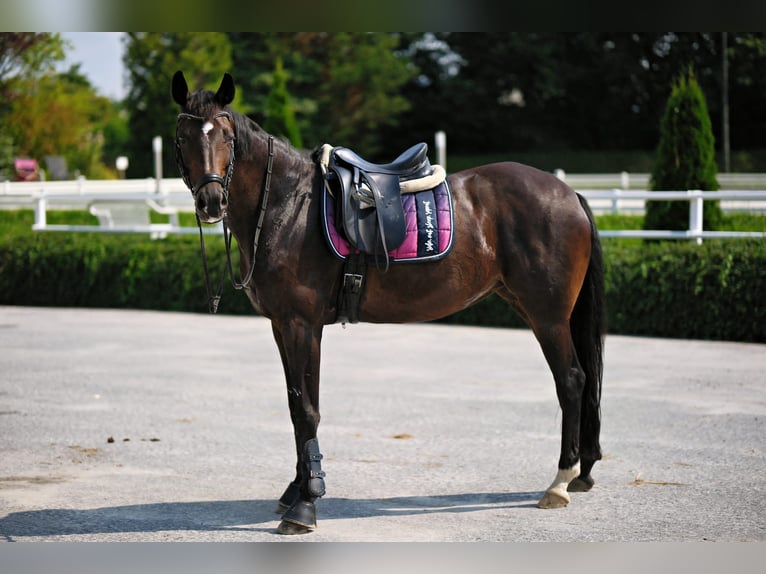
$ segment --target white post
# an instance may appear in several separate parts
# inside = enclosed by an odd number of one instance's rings
[[[46,228],[47,222],[46,214],[47,204],[47,200],[41,197],[37,200],[36,204],[35,213],[35,222],[33,228],[37,230]]]
[[[156,193],[160,193],[160,183],[163,175],[162,172],[162,138],[159,136],[155,136],[152,141],[154,156],[154,164],[156,187]]]
[[[621,174],[621,189],[629,189],[630,185],[630,181],[629,174],[627,171],[622,171]]]
[[[703,200],[700,190],[688,190],[687,193],[690,197],[689,204],[689,231],[692,236],[696,236],[696,240],[697,244],[702,244],[702,239],[700,236],[703,230],[703,215],[704,211],[703,206]]]
[[[564,170],[559,168],[556,168],[554,172],[555,176],[562,181],[566,181],[566,174]]]
[[[435,133],[436,161],[437,165],[441,166],[446,170],[446,133],[440,130]]]
[[[116,157],[115,166],[118,172],[120,179],[125,179],[127,169],[129,165],[129,159],[125,156]]]
[[[619,202],[622,191],[621,189],[612,189],[613,195],[611,202],[612,206],[611,210],[613,214],[617,214],[619,211]]]

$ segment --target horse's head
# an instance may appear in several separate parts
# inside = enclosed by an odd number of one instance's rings
[[[225,215],[228,203],[228,189],[233,171],[235,131],[232,115],[226,108],[233,100],[235,92],[234,82],[231,74],[225,73],[217,92],[201,91],[190,93],[183,73],[179,71],[174,74],[172,81],[172,97],[181,108],[177,121],[176,138],[176,157],[181,175],[194,197],[196,211],[201,221],[208,223],[219,222]]]

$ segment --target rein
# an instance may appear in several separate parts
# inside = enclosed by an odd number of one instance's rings
[[[263,223],[268,203],[274,154],[273,149],[273,136],[270,135],[268,141],[268,156],[266,173],[259,212],[259,216],[253,241],[251,266],[244,279],[240,281],[235,280],[231,257],[231,244],[233,236],[229,229],[225,217],[222,223],[223,225],[224,242],[226,250],[226,267],[233,287],[236,291],[248,288],[253,275],[256,263],[256,255]],[[205,281],[208,298],[209,311],[213,314],[217,312],[225,279],[225,273],[214,296],[212,293],[209,272],[207,262],[205,243],[201,223],[197,214],[196,218],[199,231],[201,255],[205,277]],[[228,186],[224,190],[228,199]]]
[[[226,267],[233,287],[236,291],[249,288],[249,284],[253,276],[256,263],[256,255],[263,224],[268,203],[274,155],[273,143],[274,137],[269,134],[268,143],[268,156],[266,172],[259,211],[259,215],[253,242],[251,266],[244,278],[240,281],[235,280],[231,258],[231,244],[233,235],[228,227],[225,215],[222,222],[225,248],[226,252]],[[226,175],[223,178],[217,174],[206,173],[201,176],[195,187],[190,184],[189,173],[182,156],[178,139],[176,137],[176,160],[183,179],[193,195],[204,185],[211,182],[218,182],[223,188],[225,197],[228,204],[229,188],[232,178],[234,163],[234,150],[233,145]],[[209,310],[213,315],[217,312],[225,279],[225,273],[220,282],[216,295],[212,294],[211,284],[202,225],[198,215],[195,210],[196,220],[199,232],[201,257],[204,271]],[[203,118],[183,113],[177,119],[187,118],[203,120]],[[224,116],[231,117],[227,112],[221,112],[215,117]]]

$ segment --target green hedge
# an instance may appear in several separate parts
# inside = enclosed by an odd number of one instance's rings
[[[620,247],[619,242],[612,245],[605,241],[605,262],[607,302],[611,332],[641,335],[687,338],[766,342],[766,240],[729,240],[709,240],[700,245],[689,242],[654,242],[631,248]]]
[[[725,240],[707,241],[700,245],[685,241],[671,242],[626,242],[608,239],[603,241],[609,333],[664,337],[757,342],[766,342],[766,243],[762,240]],[[480,324],[490,326],[524,326],[502,299],[493,296],[473,307],[444,320],[450,323]]]
[[[609,333],[688,338],[766,342],[766,243],[762,240],[709,240],[700,245],[685,241],[644,243],[605,239],[604,246]],[[106,307],[207,312],[207,301],[197,239],[193,237],[175,237],[151,242],[145,236],[24,232],[5,234],[0,238],[0,304],[25,305]],[[448,318],[447,322],[519,327],[523,324],[507,304],[497,298],[491,297],[472,308]],[[220,313],[253,314],[245,294],[233,290],[227,280],[220,309]],[[218,237],[208,240],[209,259],[215,282],[222,277],[224,257],[223,244]]]
[[[176,237],[151,242],[146,236],[124,235],[41,233],[14,237],[13,241],[0,243],[0,304],[55,306],[77,306],[207,312],[207,298],[199,253],[198,240],[193,237]],[[246,298],[227,283],[220,311],[240,314],[253,312]],[[216,284],[222,276],[224,255],[222,239],[208,240],[208,251],[211,258],[211,273]]]

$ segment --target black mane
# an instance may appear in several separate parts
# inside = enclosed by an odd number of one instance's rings
[[[236,134],[235,153],[237,158],[244,158],[249,157],[251,145],[256,140],[267,137],[266,133],[254,120],[243,114],[227,109],[232,115]]]

